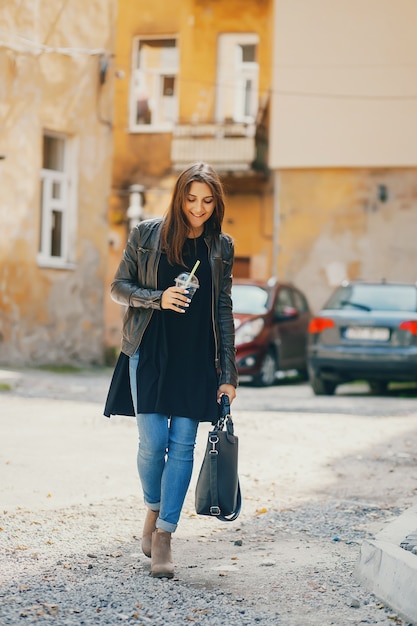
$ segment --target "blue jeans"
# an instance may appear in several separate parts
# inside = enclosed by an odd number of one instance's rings
[[[187,417],[137,413],[137,387],[136,372],[139,360],[139,351],[129,360],[129,367],[130,385],[139,433],[139,441],[137,459],[138,472],[142,486],[145,504],[149,509],[160,512],[155,527],[172,533],[176,530],[185,498],[190,482],[193,468],[194,450],[199,422]]]

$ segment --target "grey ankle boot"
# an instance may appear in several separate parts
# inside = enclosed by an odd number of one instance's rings
[[[153,577],[161,578],[165,577],[168,578],[172,578],[174,574],[174,568],[171,551],[171,533],[164,531],[160,529],[156,529],[152,536],[152,546],[151,551],[152,555],[151,568],[151,573]]]
[[[152,539],[152,534],[155,530],[156,526],[156,522],[160,511],[154,511],[148,508],[144,524],[142,536],[142,551],[147,557],[151,557]]]

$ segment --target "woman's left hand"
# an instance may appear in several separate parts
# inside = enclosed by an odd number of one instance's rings
[[[229,398],[230,404],[231,404],[236,396],[236,390],[234,386],[229,384],[223,384],[218,388],[217,395],[217,400],[219,403],[221,395],[226,394]]]

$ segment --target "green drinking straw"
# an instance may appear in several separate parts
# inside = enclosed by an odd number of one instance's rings
[[[198,267],[201,261],[197,260],[193,268],[192,269],[190,274],[185,284],[184,283],[184,288],[187,288],[190,283],[192,278]]]

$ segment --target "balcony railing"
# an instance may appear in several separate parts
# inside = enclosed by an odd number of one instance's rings
[[[182,170],[192,162],[203,161],[210,163],[217,171],[247,171],[251,169],[256,157],[255,124],[234,123],[192,124],[181,124],[176,126],[173,133],[171,148],[171,159],[174,170]]]

